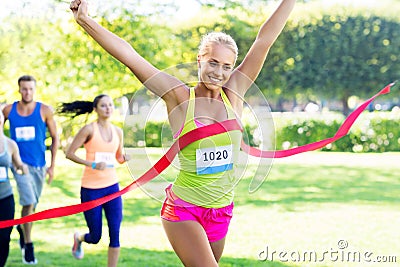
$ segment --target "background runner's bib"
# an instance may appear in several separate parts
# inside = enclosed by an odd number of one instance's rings
[[[33,126],[29,126],[27,127],[19,127],[15,128],[16,141],[18,142],[31,141],[35,139],[35,127]]]
[[[7,168],[6,167],[0,166],[0,182],[3,182],[7,180],[8,178],[7,172]]]
[[[109,152],[95,152],[95,162],[97,163],[101,162],[105,162],[108,168],[109,167],[113,167],[115,164],[115,152],[114,154]]]

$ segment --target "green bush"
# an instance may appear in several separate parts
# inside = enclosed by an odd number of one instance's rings
[[[133,126],[127,127],[123,127],[124,133],[124,147],[155,147],[168,146],[172,144],[173,140],[171,131],[169,125],[163,122],[153,122],[149,121],[151,122],[147,122],[144,129],[137,124]]]
[[[400,151],[400,128],[398,125],[400,118],[400,112],[371,112],[373,113],[364,112],[354,124],[347,135],[333,143],[328,145],[320,150],[327,151],[358,152],[379,152]],[[344,117],[337,117],[332,119],[332,114],[328,115],[322,115],[311,117],[303,115],[303,119],[299,118],[299,114],[294,115],[289,118],[275,118],[275,124],[278,125],[276,133],[276,139],[277,149],[286,149],[306,144],[334,136],[337,131],[344,120]]]

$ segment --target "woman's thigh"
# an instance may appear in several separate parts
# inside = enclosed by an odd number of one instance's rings
[[[197,221],[185,221],[173,222],[162,219],[163,226],[167,236],[174,250],[185,266],[219,266],[216,260],[206,234],[202,226]]]

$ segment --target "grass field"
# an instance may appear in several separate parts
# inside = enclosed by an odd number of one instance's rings
[[[360,154],[321,152],[311,152],[284,159],[275,159],[272,164],[262,166],[269,175],[257,192],[248,193],[249,182],[257,166],[250,162],[246,173],[237,186],[234,214],[220,266],[397,266],[400,262],[400,197],[400,153],[368,154]],[[172,181],[175,173],[174,168],[170,168],[158,179],[143,189],[137,189],[124,195],[124,219],[122,225],[120,266],[182,266],[173,252],[163,231],[159,217],[162,197],[162,189],[168,181]],[[71,256],[72,234],[76,231],[86,232],[86,225],[82,213],[71,216],[36,222],[34,224],[33,237],[39,266],[82,266],[87,267],[106,266],[108,239],[107,226],[103,230],[103,237],[98,245],[84,244],[85,258],[77,261]],[[51,186],[46,186],[37,211],[55,207],[79,203],[79,190],[82,167],[63,158],[61,151],[57,160],[56,178]],[[121,180],[121,187],[125,187],[133,181],[131,174],[136,178],[143,174],[161,155],[161,149],[149,150],[150,160],[140,151],[133,150],[134,159],[129,163],[129,169],[125,164],[117,168]],[[7,266],[22,266],[17,231],[12,231],[11,250]],[[17,204],[16,218],[19,216],[20,208]],[[15,189],[15,198],[18,203],[18,196]]]

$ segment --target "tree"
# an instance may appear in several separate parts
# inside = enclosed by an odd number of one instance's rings
[[[348,16],[344,14],[338,14],[332,15],[324,14],[320,20],[302,25],[290,32],[292,43],[297,51],[289,62],[293,67],[289,69],[287,75],[298,78],[293,81],[305,89],[312,88],[315,95],[328,99],[340,99],[343,106],[343,113],[348,114],[350,110],[348,106],[348,100],[350,96],[366,97],[376,93],[377,88],[380,88],[396,78],[400,70],[400,59],[398,55],[399,50],[396,44],[400,43],[399,23],[382,17],[374,16]]]
[[[334,8],[325,11],[311,2],[298,7],[280,36],[270,51],[266,62],[256,82],[275,109],[285,100],[299,101],[303,99],[334,99],[342,101],[345,114],[349,111],[347,104],[348,97],[355,95],[362,98],[375,93],[378,88],[397,78],[400,66],[398,44],[400,42],[399,21],[396,15],[399,8],[395,4],[384,14],[374,10],[356,12],[352,9]],[[2,68],[0,84],[2,89],[0,95],[4,101],[17,98],[16,79],[21,75],[27,73],[35,75],[38,79],[38,96],[44,101],[54,105],[62,101],[69,101],[78,97],[91,99],[97,94],[106,92],[114,98],[131,94],[142,86],[125,66],[115,60],[81,30],[70,14],[58,17],[51,13],[25,17],[14,14],[1,22],[0,63]],[[239,45],[239,64],[253,41],[261,23],[270,14],[271,6],[262,1],[200,1],[204,6],[198,16],[183,26],[171,25],[168,21],[169,12],[175,8],[171,1],[140,14],[140,1],[120,1],[98,6],[96,19],[102,24],[131,43],[140,53],[161,69],[169,68],[176,65],[195,61],[198,44],[202,35],[209,31],[224,31],[232,35]],[[58,9],[59,5],[68,6],[63,2],[56,0],[50,10]],[[386,14],[393,12],[393,17]]]
[[[303,15],[289,21],[287,26],[272,48],[264,67],[256,83],[268,96],[275,94],[275,99],[295,99],[301,97],[311,99],[336,99],[341,101],[343,106],[342,113],[349,114],[348,99],[352,96],[357,96],[361,98],[369,97],[389,82],[397,79],[400,68],[400,61],[398,45],[400,42],[399,21],[391,16],[377,15],[370,11],[361,10],[357,12],[353,10],[345,10],[341,8],[332,9],[322,12],[318,9],[309,8]]]

